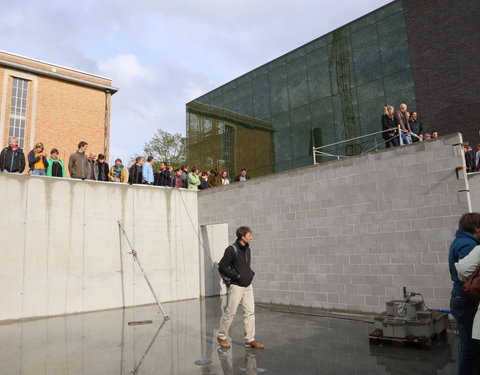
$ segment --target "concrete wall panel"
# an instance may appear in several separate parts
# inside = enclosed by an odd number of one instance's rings
[[[199,260],[197,232],[197,192],[153,187],[6,174],[0,176],[0,207],[4,208],[0,220],[1,253],[4,269],[4,283],[0,287],[0,298],[4,301],[0,314],[0,320],[65,314],[152,303],[154,299],[138,267],[133,261],[127,241],[119,235],[118,219],[124,226],[125,230],[161,301],[179,300],[199,297]]]
[[[218,272],[218,264],[221,259],[228,244],[228,224],[214,224],[214,225],[201,226],[201,234],[202,242],[200,250],[200,276],[201,296],[212,296],[226,294],[226,288]]]

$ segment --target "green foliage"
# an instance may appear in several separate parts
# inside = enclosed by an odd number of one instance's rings
[[[153,156],[156,164],[163,161],[171,165],[175,168],[185,164],[186,162],[186,138],[179,133],[172,134],[166,131],[159,129],[158,128],[152,139],[144,145],[144,152],[145,158],[150,155]]]

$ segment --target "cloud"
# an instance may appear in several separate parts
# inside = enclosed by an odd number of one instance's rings
[[[207,88],[201,86],[200,81],[205,81],[205,75],[190,71],[187,67],[170,63],[165,61],[153,61],[148,64],[143,64],[135,54],[120,54],[104,61],[99,61],[98,68],[100,74],[109,75],[121,90],[112,97],[111,138],[111,147],[112,153],[125,159],[134,154],[141,154],[145,143],[152,137],[156,129],[160,128],[172,133],[185,133],[185,103],[195,95],[201,95]],[[126,150],[130,150],[128,155],[122,153]]]

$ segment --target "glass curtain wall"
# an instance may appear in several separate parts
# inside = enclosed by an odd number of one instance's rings
[[[307,44],[228,83],[187,104],[187,135],[189,163],[208,168],[218,165],[237,171],[244,166],[254,176],[305,166],[313,163],[312,148],[349,139],[381,130],[381,116],[386,105],[393,105],[396,110],[401,103],[407,103],[410,110],[415,108],[414,86],[410,64],[405,20],[402,4],[399,0]],[[348,156],[360,153],[365,145],[358,141],[330,148],[328,153]],[[229,126],[231,139],[227,141],[224,128]],[[322,157],[322,161],[332,160],[332,157]]]

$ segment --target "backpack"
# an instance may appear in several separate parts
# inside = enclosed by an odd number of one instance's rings
[[[218,270],[223,281],[227,288],[228,289],[231,284],[231,280],[232,281],[230,277],[222,273],[222,272],[219,267]],[[234,253],[234,263],[236,263],[236,259],[238,252],[238,245],[235,243],[234,243],[230,246],[233,247]],[[230,269],[234,269],[236,267],[232,267],[232,265],[229,266]]]

